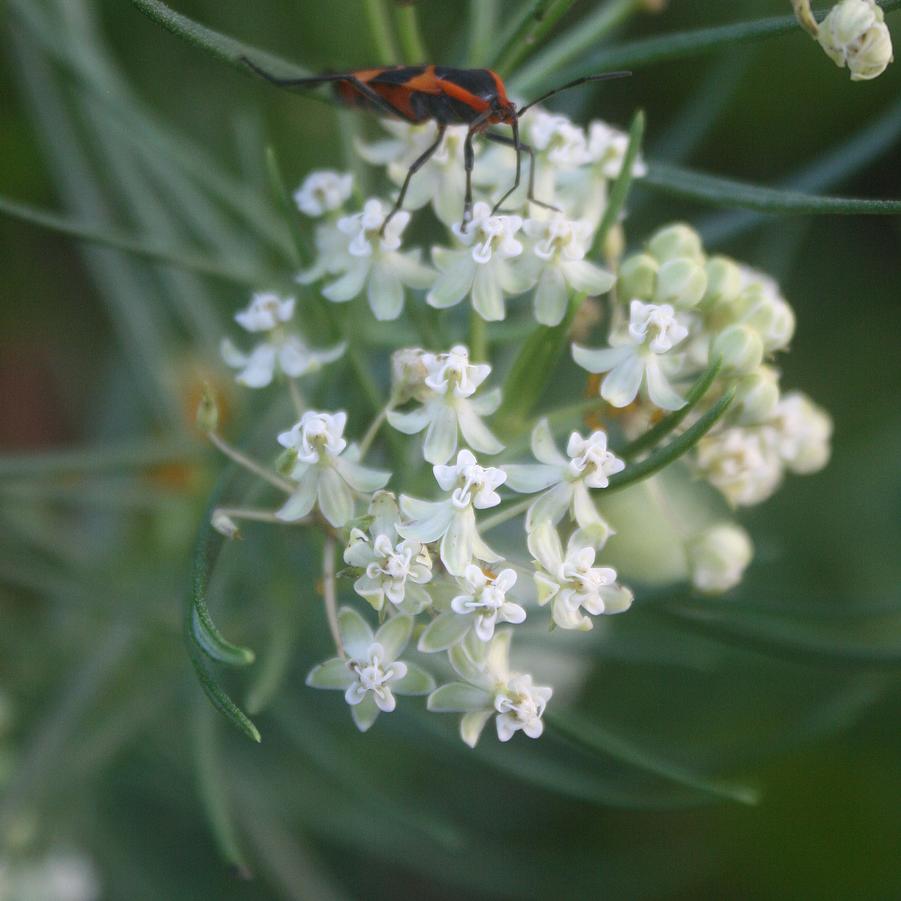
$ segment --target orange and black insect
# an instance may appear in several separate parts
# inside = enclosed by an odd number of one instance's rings
[[[519,120],[531,107],[561,92],[584,83],[628,76],[630,72],[614,72],[582,77],[550,91],[518,109],[508,97],[502,79],[491,69],[464,69],[433,65],[383,67],[294,79],[278,78],[265,71],[245,57],[243,61],[257,74],[279,87],[313,87],[326,83],[334,84],[339,99],[349,105],[368,109],[415,124],[433,121],[438,125],[436,139],[410,166],[395,203],[382,228],[401,209],[410,180],[438,149],[448,125],[465,123],[469,128],[464,144],[464,160],[466,183],[462,228],[465,229],[472,216],[472,193],[471,176],[474,162],[473,137],[482,133],[486,139],[516,149],[516,162],[514,183],[495,205],[492,214],[497,212],[509,196],[519,187],[521,178],[521,152],[530,157],[528,197],[531,202],[546,208],[556,209],[534,197],[534,151],[519,139]],[[493,125],[510,125],[513,136],[487,130]]]

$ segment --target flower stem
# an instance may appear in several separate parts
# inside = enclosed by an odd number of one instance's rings
[[[296,379],[290,378],[288,382],[289,389],[293,405],[298,416],[302,416],[306,409],[306,405],[298,384]]]
[[[476,362],[483,362],[489,359],[488,352],[487,333],[485,321],[474,308],[470,313],[469,340],[470,359]]]
[[[395,407],[394,401],[390,400],[375,417],[363,437],[359,445],[361,462],[366,455],[379,431],[386,419],[389,412]]]
[[[394,15],[400,44],[405,62],[411,64],[422,64],[428,61],[429,55],[425,47],[418,21],[416,7],[411,5],[397,8]]]
[[[509,506],[495,514],[485,519],[479,526],[480,533],[486,532],[514,518],[527,511],[533,502],[535,498],[529,497]]]
[[[214,510],[214,514],[221,514],[233,519],[237,519],[283,525],[308,525],[312,520],[308,517],[289,522],[278,518],[271,510],[256,508],[226,507],[218,507]]]
[[[502,49],[494,66],[501,73],[510,73],[530,54],[544,37],[551,31],[558,21],[569,9],[575,0],[537,0],[533,5],[532,11]]]
[[[372,40],[377,62],[384,65],[395,64],[399,58],[389,16],[383,0],[364,0],[364,6],[368,20],[369,30]]]
[[[477,67],[483,64],[487,58],[491,47],[492,37],[497,34],[497,0],[470,0],[467,66]]]
[[[236,463],[288,494],[294,493],[294,486],[288,481],[245,455],[234,447],[217,433],[212,431],[207,433],[210,441],[217,449]]]
[[[325,540],[323,559],[323,592],[328,626],[339,656],[346,659],[346,654],[338,626],[336,578],[335,573],[335,554],[336,546],[333,536],[327,536]]]

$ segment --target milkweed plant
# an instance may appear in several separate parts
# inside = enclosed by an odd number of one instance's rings
[[[308,687],[341,692],[358,729],[366,731],[407,696],[423,696],[428,711],[460,714],[460,737],[473,747],[492,719],[499,740],[541,736],[554,689],[515,649],[516,633],[526,623],[550,630],[589,631],[604,617],[627,614],[637,595],[628,582],[655,570],[652,548],[623,574],[604,560],[617,542],[639,543],[649,524],[627,513],[622,531],[606,515],[607,498],[641,482],[662,497],[660,508],[678,533],[679,576],[707,594],[724,593],[738,584],[753,555],[752,541],[733,513],[771,497],[787,475],[817,472],[829,458],[831,419],[805,393],[783,387],[778,366],[796,330],[795,313],[772,278],[734,259],[708,253],[690,223],[672,223],[632,242],[623,213],[626,187],[646,171],[638,151],[640,116],[629,135],[598,119],[584,125],[539,108],[523,124],[524,139],[534,151],[536,193],[555,210],[531,204],[524,188],[495,210],[511,179],[513,152],[496,146],[475,156],[477,194],[471,222],[461,224],[464,126],[449,126],[436,155],[415,175],[406,208],[389,218],[394,194],[410,165],[436,138],[436,126],[387,121],[385,140],[355,145],[359,158],[375,168],[381,194],[363,198],[350,171],[311,170],[293,196],[316,254],[296,276],[297,294],[256,293],[234,319],[245,338],[223,337],[222,357],[246,390],[290,390],[297,417],[272,436],[275,465],[248,460],[218,432],[214,398],[205,397],[197,419],[219,448],[282,493],[271,509],[216,508],[211,524],[229,538],[238,537],[242,516],[307,529],[325,541],[321,578],[335,654],[308,672]],[[365,429],[350,432],[346,410],[311,407],[304,390],[304,377],[341,361],[347,343],[317,349],[304,337],[305,313],[314,304],[356,304],[354,329],[365,335],[370,322],[427,316],[437,327],[418,344],[390,354],[390,397]],[[584,393],[531,416],[530,404],[565,366],[583,371]],[[693,492],[713,487],[726,502],[692,518],[668,495],[668,479],[684,481]],[[505,370],[491,327],[514,318],[523,323],[521,352]],[[440,235],[423,247],[424,234]]]

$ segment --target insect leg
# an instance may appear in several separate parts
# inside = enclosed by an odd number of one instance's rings
[[[484,123],[490,116],[491,112],[485,112],[475,119],[471,123],[464,142],[464,164],[466,175],[466,184],[463,219],[461,225],[461,232],[465,233],[468,225],[472,218],[472,172],[474,165],[474,158],[473,139],[474,135],[480,132]]]
[[[384,221],[380,229],[380,235],[383,235],[388,224],[395,214],[402,209],[403,202],[411,180],[414,174],[432,157],[439,147],[443,139],[446,129],[445,124],[438,124],[438,129],[436,139],[410,166],[393,207]]]
[[[529,201],[541,207],[555,211],[560,212],[559,208],[537,199],[534,194],[536,163],[535,153],[529,144],[519,142],[519,149],[529,155],[529,162],[528,197]],[[487,132],[485,138],[503,146],[516,147],[515,142],[509,136],[494,132]],[[515,186],[505,195],[494,209],[498,209],[503,200],[517,187]]]
[[[347,75],[327,75],[288,79],[275,76],[259,66],[246,56],[240,56],[240,61],[247,65],[255,74],[275,85],[281,87],[308,86],[312,87],[322,83],[346,80]]]

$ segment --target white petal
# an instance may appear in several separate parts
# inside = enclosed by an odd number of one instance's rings
[[[607,293],[615,282],[615,277],[609,272],[585,260],[562,262],[561,267],[566,280],[576,291],[594,296]]]
[[[498,739],[502,742],[509,741],[512,737],[516,730],[513,717],[509,714],[502,714],[496,717],[496,728]]]
[[[440,272],[426,298],[428,304],[437,308],[444,308],[453,306],[461,301],[471,289],[476,272],[477,264],[472,260],[471,255],[467,253],[458,253],[456,257],[447,268]]]
[[[459,642],[472,626],[472,618],[468,616],[462,616],[452,611],[441,615],[430,622],[420,637],[417,648],[420,652],[429,653],[444,651]]]
[[[345,660],[337,656],[314,667],[307,676],[306,681],[307,686],[325,689],[335,689],[346,690],[355,680]]]
[[[240,368],[246,365],[248,357],[236,347],[230,339],[224,338],[220,345],[220,353],[225,364],[232,368]]]
[[[369,272],[370,262],[366,258],[357,261],[338,279],[323,287],[322,294],[328,299],[334,302],[347,302],[360,294]]]
[[[352,717],[357,728],[362,732],[366,732],[372,726],[379,715],[380,711],[374,699],[370,694],[359,703],[351,708]]]
[[[427,709],[432,712],[466,712],[480,710],[491,707],[492,697],[488,692],[475,686],[460,682],[453,682],[439,687],[430,696],[427,702]]]
[[[471,404],[476,413],[481,416],[487,416],[493,414],[500,406],[502,399],[502,392],[500,388],[495,388],[481,394],[477,397],[471,398]]]
[[[525,524],[527,531],[532,532],[540,523],[545,522],[555,525],[561,520],[569,508],[572,496],[573,484],[567,481],[561,482],[537,498],[528,511]]]
[[[407,671],[403,678],[391,681],[391,688],[394,693],[404,695],[420,695],[427,694],[435,690],[435,681],[432,675],[417,665],[412,663],[407,665]]]
[[[379,710],[383,712],[392,712],[396,707],[396,700],[390,688],[384,686],[380,692],[373,692],[372,696]]]
[[[319,477],[319,469],[310,467],[303,475],[294,494],[290,496],[286,502],[275,514],[278,519],[288,522],[296,521],[309,514],[316,502],[317,488]]]
[[[464,438],[467,444],[476,451],[491,455],[499,453],[504,447],[485,425],[474,410],[472,405],[466,399],[461,399],[456,404],[458,422]]]
[[[663,371],[658,360],[652,357],[646,363],[647,388],[650,399],[657,407],[667,410],[677,410],[684,406],[686,402],[679,393],[674,390]]]
[[[252,388],[260,388],[268,386],[272,380],[275,368],[276,358],[276,350],[272,345],[264,343],[257,346],[248,357],[246,366],[236,379],[242,385]]]
[[[335,467],[342,478],[356,491],[363,493],[370,493],[384,487],[390,479],[392,474],[386,471],[381,471],[365,467],[359,464],[352,462],[344,456],[335,459]]]
[[[623,360],[632,355],[633,351],[629,346],[600,349],[592,349],[573,344],[572,349],[572,355],[575,362],[580,366],[590,372],[595,373],[607,372],[612,369]]]
[[[367,288],[367,292],[369,304],[376,319],[382,321],[390,321],[398,318],[403,310],[404,298],[404,289],[398,274],[386,261],[377,261],[372,267]]]
[[[436,407],[426,433],[423,450],[424,459],[433,464],[445,465],[454,453],[457,447],[457,436],[458,424],[454,409],[449,405],[444,404]]]
[[[324,517],[333,527],[338,528],[343,526],[353,518],[354,512],[353,496],[349,487],[333,467],[322,467],[320,471],[317,494],[319,507]]]
[[[563,549],[558,533],[551,523],[546,520],[537,524],[535,529],[529,534],[527,542],[529,551],[541,564],[549,572],[556,572],[563,561]]]
[[[534,313],[537,321],[548,326],[557,326],[563,319],[566,311],[568,298],[565,280],[561,270],[556,266],[552,265],[545,268],[539,280],[534,297]]]
[[[611,405],[619,408],[627,406],[635,400],[643,377],[645,368],[643,359],[635,354],[630,353],[613,368],[604,379],[601,385],[600,395]]]
[[[549,422],[546,418],[542,418],[534,427],[531,436],[531,446],[532,452],[536,459],[545,464],[557,466],[566,466],[568,462],[558,449],[555,443]]]
[[[502,467],[507,474],[507,486],[520,493],[532,493],[544,490],[562,480],[559,467],[540,464],[528,464],[524,465],[508,464]]]
[[[484,265],[478,266],[472,286],[472,306],[486,321],[497,321],[505,319],[505,305],[496,264],[492,261]]]
[[[473,711],[466,714],[461,718],[460,729],[461,738],[467,745],[473,748],[475,747],[482,731],[493,713],[492,709]]]
[[[385,660],[390,662],[396,660],[408,643],[412,631],[413,623],[412,617],[404,615],[399,615],[391,618],[379,628],[375,635],[375,641],[383,646],[385,656]]]
[[[454,516],[454,509],[449,502],[438,502],[433,513],[427,518],[414,520],[415,521],[397,526],[397,530],[402,537],[414,539],[427,543],[437,541],[446,533]]]
[[[388,421],[392,427],[401,432],[408,435],[416,434],[422,431],[429,424],[431,417],[430,410],[424,406],[414,410],[406,412],[389,411],[387,415]]]
[[[414,289],[423,290],[431,287],[437,276],[437,271],[419,262],[419,252],[410,253],[392,253],[388,255],[386,261],[392,268],[402,283]]]
[[[358,660],[364,659],[374,639],[372,630],[360,614],[354,609],[350,607],[342,607],[338,612],[338,621],[339,631],[345,651],[351,659]]]
[[[475,518],[471,508],[463,511],[455,511],[445,533],[442,538],[440,548],[440,558],[451,575],[463,576],[467,565],[473,560],[473,543],[476,532]]]

